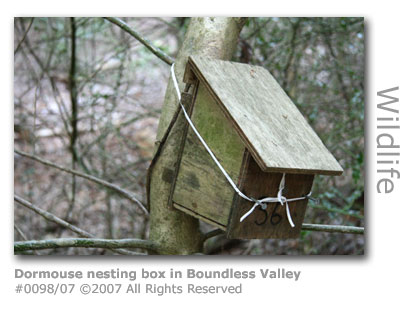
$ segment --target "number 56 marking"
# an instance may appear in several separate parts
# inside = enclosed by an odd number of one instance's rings
[[[278,207],[280,204],[281,203],[276,203],[269,220],[270,220],[271,225],[277,225],[281,222],[282,218],[282,216],[276,212]],[[268,218],[268,212],[265,210],[260,209],[260,211],[264,213],[264,218],[259,221],[255,220],[255,224],[259,226],[263,225],[267,222]]]

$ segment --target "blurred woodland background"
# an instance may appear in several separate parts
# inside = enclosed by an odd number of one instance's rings
[[[170,71],[169,67],[128,34],[107,20],[100,18],[15,18],[14,29],[14,127],[15,149],[108,181],[134,193],[142,202],[146,201],[146,174],[153,152],[158,121]],[[319,203],[309,203],[305,223],[358,226],[364,226],[364,19],[355,18],[249,18],[241,33],[234,60],[262,66],[269,70],[285,90],[345,170],[341,177],[315,177],[313,194],[320,199]],[[15,153],[14,174],[15,194],[41,208],[101,238],[115,239],[128,238],[147,239],[149,219],[134,203],[111,190],[89,181],[55,169]],[[302,231],[300,239],[290,240],[227,240],[220,236],[207,240],[204,253],[212,254],[263,255],[364,254],[364,235]],[[125,22],[173,58],[181,46],[190,18],[122,18]],[[15,241],[34,240],[77,236],[73,232],[47,221],[16,202],[15,207]],[[56,254],[114,254],[104,249],[68,248],[36,251],[30,253],[43,255]],[[203,230],[210,230],[214,228],[202,223]]]

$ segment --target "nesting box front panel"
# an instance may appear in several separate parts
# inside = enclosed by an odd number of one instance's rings
[[[201,218],[222,228],[226,228],[235,192],[190,127],[188,127],[178,173],[176,180],[172,201],[175,208]],[[242,163],[245,147],[229,121],[225,117],[216,102],[203,85],[199,85],[193,106],[191,118],[200,133],[232,179],[237,183]]]
[[[288,202],[292,220],[296,226],[291,227],[286,214],[286,206],[279,203],[269,203],[264,211],[259,205],[251,215],[241,222],[240,221],[241,216],[251,209],[252,203],[236,195],[234,200],[227,231],[227,238],[247,239],[264,238],[295,238],[299,237],[308,201],[307,199],[292,202]],[[245,161],[243,165],[245,169],[243,173],[243,177],[240,182],[240,189],[247,195],[257,199],[276,196],[278,192],[280,183],[282,177],[282,173],[267,173],[262,171],[254,159],[247,152]],[[314,175],[308,174],[286,174],[285,183],[285,188],[282,193],[288,199],[301,197],[306,195],[311,191]]]

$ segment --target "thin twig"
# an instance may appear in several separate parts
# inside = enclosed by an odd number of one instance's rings
[[[21,229],[15,224],[14,223],[14,228],[19,235],[21,236],[24,241],[28,241],[28,239]],[[39,253],[34,250],[33,249],[33,253],[36,255],[39,255]]]
[[[174,64],[174,59],[169,56],[164,52],[160,49],[156,47],[148,40],[142,36],[123,21],[121,19],[112,17],[105,17],[103,18],[118,26],[123,30],[130,34],[131,35],[145,46],[155,55],[163,61],[170,65]]]
[[[123,189],[116,185],[108,182],[99,178],[74,170],[64,167],[38,157],[26,153],[15,149],[14,152],[19,155],[26,157],[46,165],[68,173],[74,174],[78,176],[106,187],[115,191],[128,199],[138,205],[138,206],[146,216],[149,216],[149,213],[145,207],[140,200],[138,200],[134,194],[127,190]]]
[[[143,249],[157,252],[158,247],[154,241],[137,239],[105,239],[73,238],[61,238],[59,239],[35,240],[14,242],[14,248],[15,252],[19,252],[29,250],[34,250],[51,249],[75,247],[92,248],[114,249],[127,248],[132,248]]]
[[[15,223],[14,228],[17,232],[22,238],[23,240],[27,241],[28,239],[19,227],[18,227]]]
[[[57,224],[61,226],[74,232],[75,233],[87,238],[91,238],[94,237],[92,234],[77,227],[56,216],[55,215],[44,210],[38,207],[26,200],[22,198],[17,195],[14,195],[14,200],[25,207],[33,211],[41,216],[47,220]]]
[[[24,41],[25,40],[27,35],[30,30],[34,20],[34,17],[32,17],[30,21],[29,25],[25,31],[23,36],[19,43],[18,44],[15,50],[14,51],[14,55],[16,55],[16,54],[19,50],[21,45]]]
[[[363,227],[359,227],[339,225],[335,225],[313,224],[308,224],[304,223],[303,225],[302,223],[302,230],[307,231],[329,232],[336,233],[341,233],[360,234],[364,234],[364,229]],[[206,233],[202,236],[203,242],[211,238],[219,235],[224,234],[224,231],[220,229],[215,229],[211,231]]]
[[[302,226],[302,230],[307,231],[315,231],[326,232],[341,233],[360,234],[364,235],[364,228],[362,227],[347,226],[341,225],[334,225],[312,224],[305,224],[305,222]]]
[[[76,148],[76,144],[78,137],[78,111],[77,90],[76,71],[77,73],[76,62],[76,35],[77,31],[75,23],[75,18],[71,16],[70,20],[71,36],[71,54],[69,75],[69,86],[71,105],[71,131],[69,136],[70,142],[70,148],[72,160],[71,166],[74,171],[76,169],[76,165],[78,161]],[[72,175],[71,190],[71,197],[69,207],[67,211],[66,220],[71,219],[74,211],[76,196],[76,178],[75,174]]]
[[[38,214],[47,220],[51,222],[55,223],[64,228],[68,229],[77,234],[83,237],[88,238],[94,238],[94,235],[82,229],[71,224],[64,220],[59,218],[53,214],[42,209],[38,207],[26,200],[14,194],[15,201],[27,208]],[[140,255],[140,254],[132,251],[121,249],[114,249],[111,251],[125,255]]]

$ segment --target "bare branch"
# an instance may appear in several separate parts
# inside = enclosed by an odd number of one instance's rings
[[[302,226],[302,230],[309,231],[331,232],[341,233],[362,234],[364,234],[364,228],[362,227],[347,226],[339,225],[333,225],[313,224],[305,224],[305,222]]]
[[[48,212],[36,206],[22,198],[17,195],[14,195],[14,200],[25,207],[33,211],[41,216],[47,220],[57,224],[61,226],[74,232],[75,233],[87,238],[92,238],[93,236],[92,234],[77,227],[69,223],[64,220],[59,218],[51,213]]]
[[[146,216],[149,216],[149,213],[145,207],[140,200],[138,200],[134,194],[127,190],[123,189],[116,185],[108,182],[99,178],[74,170],[64,167],[60,166],[56,164],[33,155],[31,155],[21,151],[15,149],[14,152],[19,155],[26,157],[41,163],[48,166],[55,168],[59,170],[79,176],[83,178],[101,185],[115,191],[128,199],[138,205],[138,206]]]
[[[71,16],[70,20],[71,36],[71,50],[69,78],[69,88],[71,103],[71,131],[69,136],[70,142],[70,149],[72,156],[72,169],[75,170],[78,159],[76,144],[78,137],[78,100],[76,74],[77,70],[76,63],[76,35],[77,31],[76,27],[75,18]],[[76,177],[73,173],[72,177],[71,194],[71,198],[68,210],[67,211],[66,219],[69,220],[72,216],[75,205],[76,195]]]
[[[24,241],[27,241],[28,239],[26,236],[19,227],[18,227],[15,223],[14,228],[18,234],[22,237]],[[33,252],[35,255],[39,255],[34,249]]]
[[[88,238],[94,238],[94,235],[71,224],[62,219],[59,218],[53,214],[46,211],[38,207],[16,195],[14,195],[15,201],[27,208],[33,211],[49,221],[57,224],[83,237]],[[111,251],[121,254],[128,255],[140,255],[140,254],[132,251],[121,249],[115,249]]]
[[[22,237],[23,240],[27,241],[29,239],[26,236],[19,227],[15,224],[14,223],[14,228],[18,234]]]
[[[14,55],[16,55],[16,54],[19,50],[21,46],[21,45],[25,40],[27,35],[30,30],[34,20],[34,17],[32,17],[30,21],[29,25],[25,31],[22,38],[19,42],[14,51]]]
[[[334,225],[312,224],[308,224],[304,223],[302,226],[302,230],[307,231],[329,232],[336,233],[341,233],[360,234],[364,234],[364,228],[362,227],[347,226],[339,225]],[[213,237],[217,236],[221,234],[224,234],[224,231],[219,229],[214,229],[202,235],[203,242]]]
[[[155,243],[149,240],[135,239],[104,239],[72,238],[65,238],[61,239],[55,239],[23,241],[15,242],[14,247],[15,252],[19,252],[29,250],[35,250],[50,249],[74,247],[93,248],[113,249],[128,248],[135,248],[148,250],[153,251],[157,251],[158,247]]]
[[[169,56],[164,52],[160,49],[156,47],[148,40],[142,36],[123,21],[121,19],[112,17],[105,17],[103,18],[118,26],[123,30],[131,35],[145,46],[155,55],[162,60],[168,64],[171,65],[174,63],[174,59]]]

